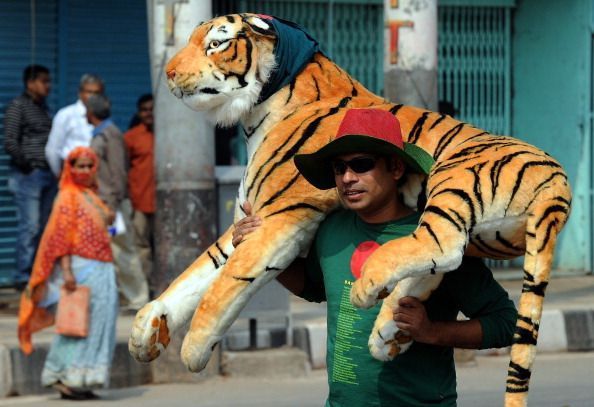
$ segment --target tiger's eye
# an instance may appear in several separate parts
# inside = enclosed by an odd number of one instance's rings
[[[209,46],[211,49],[216,48],[220,45],[220,42],[216,40],[214,40],[210,42]]]

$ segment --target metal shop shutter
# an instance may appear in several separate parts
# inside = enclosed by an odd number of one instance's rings
[[[4,116],[7,104],[16,96],[23,92],[22,73],[25,66],[34,63],[45,65],[51,70],[53,89],[48,101],[51,110],[55,112],[57,96],[56,87],[56,62],[57,10],[56,1],[48,0],[40,1],[0,0],[0,68],[0,286],[6,286],[12,284],[12,272],[16,266],[16,259],[15,254],[17,214],[12,194],[8,190],[7,182],[9,174],[9,159],[3,148],[4,134]]]
[[[450,102],[455,110],[454,115],[460,119],[495,134],[509,135],[511,128],[511,12],[515,2],[511,0],[441,0],[438,9],[438,92],[440,101]]]
[[[130,119],[136,110],[136,100],[142,94],[151,92],[146,0],[132,0],[126,1],[108,0],[100,2],[90,2],[82,0],[61,0],[60,5],[59,44],[60,80],[61,86],[60,103],[61,107],[74,102],[77,97],[80,76],[84,73],[94,73],[100,75],[105,81],[107,94],[111,100],[113,119],[122,130],[127,130]]]

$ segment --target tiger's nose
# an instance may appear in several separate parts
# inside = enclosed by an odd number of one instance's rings
[[[167,71],[167,73],[166,74],[168,79],[172,80],[174,79],[176,75],[176,71],[172,69],[172,70]]]

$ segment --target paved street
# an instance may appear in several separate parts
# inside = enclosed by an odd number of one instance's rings
[[[308,378],[296,379],[276,379],[216,378],[197,384],[180,384],[154,385],[107,391],[102,391],[103,400],[94,402],[68,402],[60,400],[54,395],[48,396],[23,397],[0,400],[0,406],[99,406],[121,406],[140,407],[163,406],[172,407],[181,406],[220,407],[224,406],[251,407],[306,407],[322,406],[326,392],[326,378],[324,370],[315,370]],[[594,403],[594,352],[587,353],[566,353],[538,355],[530,393],[529,406],[548,407],[592,407]],[[458,367],[459,383],[459,407],[502,406],[504,383],[508,360],[506,356],[478,357],[476,365]]]
[[[543,407],[594,407],[594,352],[582,353],[537,354],[535,365],[531,380],[528,406]],[[503,390],[507,371],[508,359],[506,355],[496,357],[480,357],[476,367],[458,367],[458,376],[459,407],[503,406]]]

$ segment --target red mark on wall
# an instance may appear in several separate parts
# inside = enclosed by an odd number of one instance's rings
[[[390,64],[398,64],[398,49],[399,33],[399,29],[403,27],[411,28],[414,27],[414,22],[410,20],[388,20],[388,25],[390,32]]]

